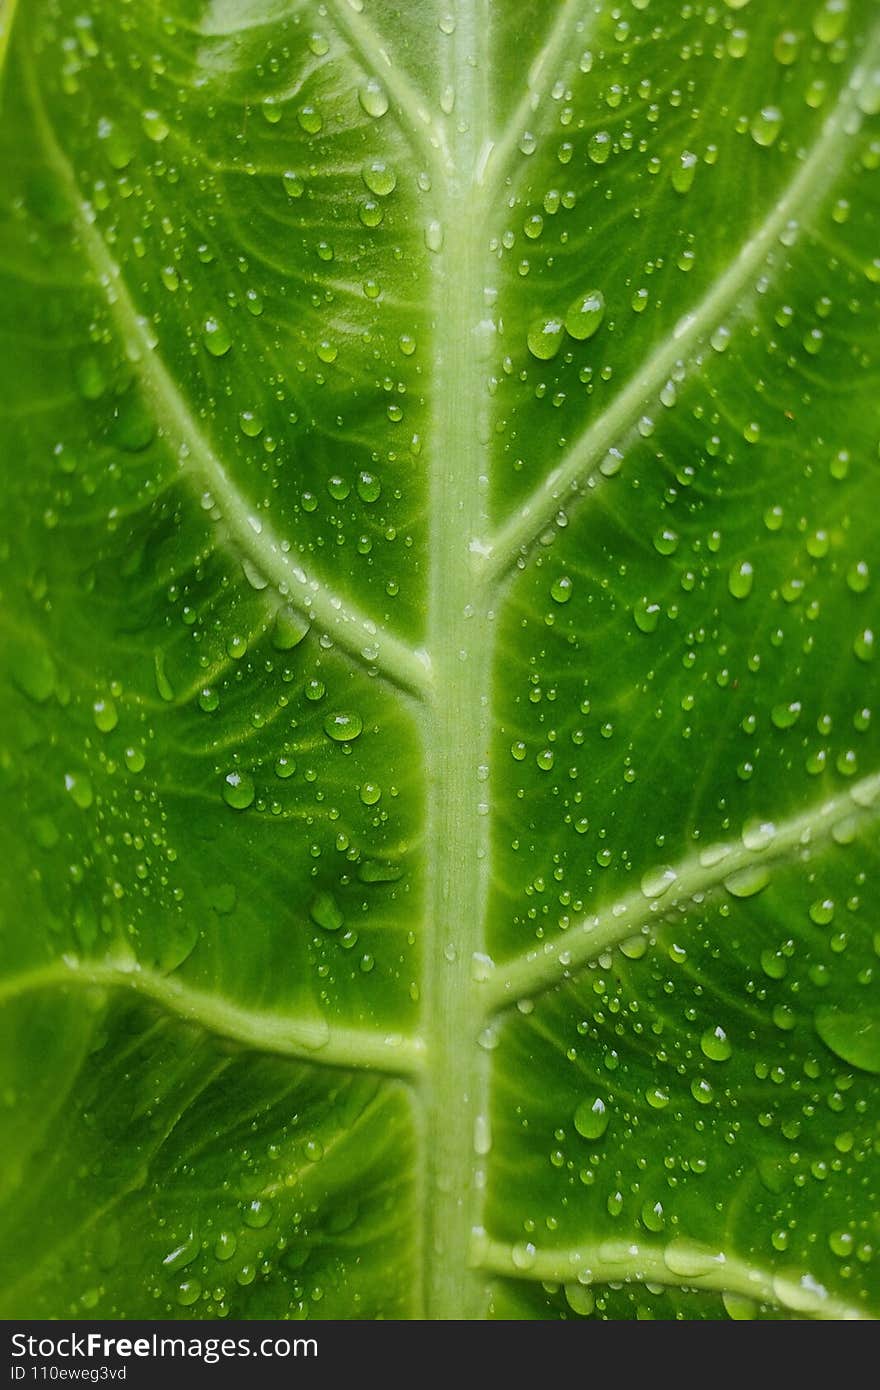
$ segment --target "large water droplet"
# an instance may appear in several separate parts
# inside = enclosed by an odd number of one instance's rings
[[[363,721],[358,713],[347,711],[340,711],[327,715],[324,721],[324,730],[331,739],[341,743],[349,742],[359,737],[363,728]]]
[[[597,332],[603,320],[605,312],[605,300],[601,290],[593,289],[577,297],[570,305],[566,313],[564,323],[565,329],[570,336],[579,341],[588,340]]]
[[[828,1006],[817,1009],[814,1019],[816,1031],[827,1047],[838,1057],[845,1062],[871,1074],[880,1075],[880,1020],[875,1011],[869,1013],[867,1009],[859,1011],[847,1011]]]
[[[223,798],[227,805],[236,810],[243,810],[247,808],[253,803],[255,796],[255,788],[253,780],[247,773],[232,769],[224,778],[222,789]]]
[[[605,1101],[599,1095],[584,1100],[577,1107],[574,1113],[573,1122],[576,1130],[584,1139],[593,1140],[601,1138],[607,1130],[610,1118]]]
[[[338,931],[344,923],[344,916],[332,895],[327,891],[318,893],[312,902],[309,911],[313,922],[324,930],[329,931]]]

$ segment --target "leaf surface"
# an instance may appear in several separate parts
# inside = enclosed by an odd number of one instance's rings
[[[878,844],[877,598],[880,29],[873,0],[493,3],[489,0],[172,0],[8,0],[2,17],[3,647],[3,1161],[0,1173],[0,1309],[5,1317],[873,1317],[878,1311]]]

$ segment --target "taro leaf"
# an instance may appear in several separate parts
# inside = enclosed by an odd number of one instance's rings
[[[2,148],[4,1047],[0,1310],[7,1317],[859,1317],[878,1312],[877,828],[880,766],[875,649],[880,481],[880,37],[875,0],[553,0],[23,0],[6,6]]]

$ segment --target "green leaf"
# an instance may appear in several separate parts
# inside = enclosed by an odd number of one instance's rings
[[[497,0],[75,0],[7,0],[2,20],[3,668],[0,764],[4,828],[0,1216],[0,1313],[8,1317],[870,1317],[880,1312],[877,1000],[880,738],[876,701],[880,183],[880,32],[874,0],[620,0]]]

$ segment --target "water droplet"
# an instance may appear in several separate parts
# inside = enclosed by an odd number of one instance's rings
[[[118,725],[118,713],[116,705],[113,699],[109,696],[96,700],[93,704],[93,719],[98,730],[104,733],[111,732]]]
[[[598,131],[591,136],[588,145],[588,155],[593,164],[602,165],[606,163],[611,153],[611,135],[606,131]]]
[[[204,322],[202,335],[204,345],[210,354],[218,359],[228,353],[232,345],[232,340],[227,329],[223,323],[215,317],[209,317]]]
[[[641,880],[641,890],[646,899],[653,900],[662,897],[677,879],[676,871],[668,866],[661,866],[645,872]]]
[[[728,1060],[732,1054],[732,1048],[726,1033],[719,1024],[714,1027],[707,1029],[702,1035],[700,1041],[701,1050],[708,1059],[715,1062],[723,1062]]]
[[[773,50],[775,59],[783,66],[788,66],[795,62],[798,56],[801,39],[799,34],[791,30],[786,30],[778,34],[774,42]]]
[[[177,1301],[179,1305],[186,1307],[191,1306],[197,1302],[202,1292],[201,1285],[197,1279],[189,1279],[184,1281],[179,1285],[177,1295]]]
[[[297,199],[303,195],[305,185],[301,176],[296,170],[287,170],[282,175],[283,187],[290,198]]]
[[[219,1261],[224,1262],[230,1259],[234,1256],[237,1246],[237,1239],[234,1233],[227,1231],[219,1232],[214,1245],[214,1256]]]
[[[568,576],[564,575],[556,579],[551,586],[550,593],[553,600],[559,604],[566,604],[571,599],[573,587],[572,581]]]
[[[589,1317],[595,1309],[595,1295],[592,1289],[585,1285],[577,1283],[564,1284],[564,1292],[566,1300],[570,1308],[577,1316]]]
[[[684,1279],[691,1279],[706,1275],[725,1261],[724,1257],[708,1248],[686,1239],[677,1239],[672,1241],[665,1247],[663,1252],[664,1262],[672,1273]]]
[[[642,1203],[640,1211],[640,1220],[645,1229],[654,1233],[658,1233],[664,1229],[666,1222],[663,1207],[661,1202],[648,1199]]]
[[[564,331],[564,325],[558,317],[543,317],[533,321],[528,331],[527,338],[528,349],[535,358],[542,361],[550,360],[556,356],[562,342]]]
[[[246,1205],[244,1213],[244,1221],[246,1225],[254,1229],[263,1229],[269,1222],[272,1215],[272,1209],[270,1203],[263,1199],[257,1198],[252,1200]]]
[[[584,1100],[577,1107],[574,1113],[573,1122],[576,1132],[586,1139],[593,1140],[601,1138],[607,1130],[610,1118],[605,1101],[599,1095]]]
[[[311,103],[307,103],[300,107],[297,113],[297,120],[302,130],[309,134],[317,134],[323,129],[323,119],[317,107]]]
[[[778,137],[783,123],[782,113],[777,106],[766,106],[753,116],[749,128],[751,136],[755,143],[763,147],[768,147],[773,145]]]
[[[359,103],[366,114],[374,118],[378,118],[384,115],[389,109],[389,100],[384,90],[378,81],[371,78],[360,87],[358,93]]]
[[[367,188],[378,197],[387,197],[395,189],[397,182],[396,174],[391,166],[384,160],[380,158],[375,158],[368,161],[362,168],[362,178]]]
[[[645,1098],[650,1107],[657,1110],[664,1109],[669,1104],[670,1098],[669,1092],[667,1088],[659,1086],[654,1086],[649,1088],[645,1092]]]
[[[660,606],[643,595],[633,606],[633,619],[638,630],[647,635],[654,633],[657,628],[661,613]]]
[[[742,600],[748,597],[752,592],[754,577],[753,567],[749,561],[745,560],[735,563],[730,569],[728,577],[728,588],[730,593],[734,598]]]
[[[357,874],[359,881],[367,884],[397,882],[403,875],[404,869],[398,864],[376,860],[368,859],[359,864]]]
[[[356,487],[358,495],[363,502],[372,503],[377,501],[381,494],[381,483],[379,478],[374,474],[368,471],[361,471],[358,476]]]
[[[191,1231],[184,1239],[179,1241],[163,1259],[162,1265],[171,1272],[184,1268],[196,1258],[200,1250],[200,1242],[195,1233]]]
[[[324,930],[334,932],[340,929],[344,923],[344,916],[332,895],[327,891],[318,893],[311,903],[309,910],[310,916],[313,922]]]
[[[519,1242],[513,1246],[511,1253],[512,1263],[517,1270],[524,1271],[530,1269],[536,1260],[536,1247],[530,1242]]]
[[[590,339],[598,330],[604,318],[606,305],[602,292],[596,288],[574,298],[566,313],[564,324],[567,334],[579,342]]]
[[[656,552],[664,556],[670,556],[676,552],[679,544],[679,535],[668,527],[662,527],[654,534],[653,543]]]
[[[153,109],[142,112],[142,128],[149,139],[157,143],[164,141],[169,133],[169,126],[161,114]]]
[[[847,1011],[828,1006],[817,1009],[814,1019],[815,1028],[823,1043],[841,1060],[871,1074],[880,1075],[880,1021],[875,1010]]]
[[[829,45],[839,38],[847,24],[849,9],[849,0],[824,0],[814,14],[812,24],[813,32],[818,41]]]
[[[797,701],[777,704],[771,709],[771,721],[777,729],[786,730],[794,726],[800,717],[802,710],[801,702]]]
[[[487,1115],[481,1113],[476,1115],[474,1120],[473,1147],[476,1155],[482,1157],[488,1155],[492,1148],[492,1139],[490,1123]]]
[[[846,581],[851,591],[855,593],[864,593],[870,585],[870,570],[868,564],[863,560],[855,563],[848,569]]]
[[[689,191],[693,184],[696,172],[698,161],[697,155],[690,151],[686,150],[680,154],[678,163],[674,166],[671,177],[672,186],[676,192],[683,195]]]
[[[425,225],[424,236],[425,244],[428,250],[434,253],[439,253],[442,249],[444,237],[442,223],[436,219],[432,219]]]
[[[714,1098],[714,1091],[712,1086],[705,1078],[697,1077],[692,1080],[690,1089],[693,1097],[699,1104],[704,1105],[710,1104]]]
[[[876,651],[874,635],[872,629],[865,629],[856,636],[853,645],[853,652],[859,660],[866,663],[873,661]]]
[[[324,730],[331,739],[337,742],[343,743],[352,741],[358,738],[363,728],[363,721],[357,713],[346,711],[341,711],[326,715],[324,722]]]
[[[272,644],[276,650],[285,651],[293,649],[303,641],[310,629],[310,622],[293,607],[286,605],[276,612],[272,632]]]
[[[74,802],[81,809],[86,810],[93,804],[94,796],[92,785],[88,777],[82,773],[69,773],[64,775],[64,786]]]
[[[770,880],[770,874],[766,867],[759,865],[749,865],[741,869],[737,870],[724,879],[724,886],[731,895],[736,898],[748,898],[756,895],[766,887]]]
[[[222,789],[223,798],[227,805],[236,810],[244,810],[252,804],[255,798],[255,786],[252,778],[246,773],[235,770],[231,770],[224,778]]]
[[[753,818],[745,823],[741,835],[742,843],[746,849],[755,852],[768,848],[774,841],[776,834],[775,823],[757,818]]]
[[[124,749],[124,761],[126,766],[129,771],[135,774],[139,773],[145,767],[146,761],[145,755],[141,748],[131,746]]]

